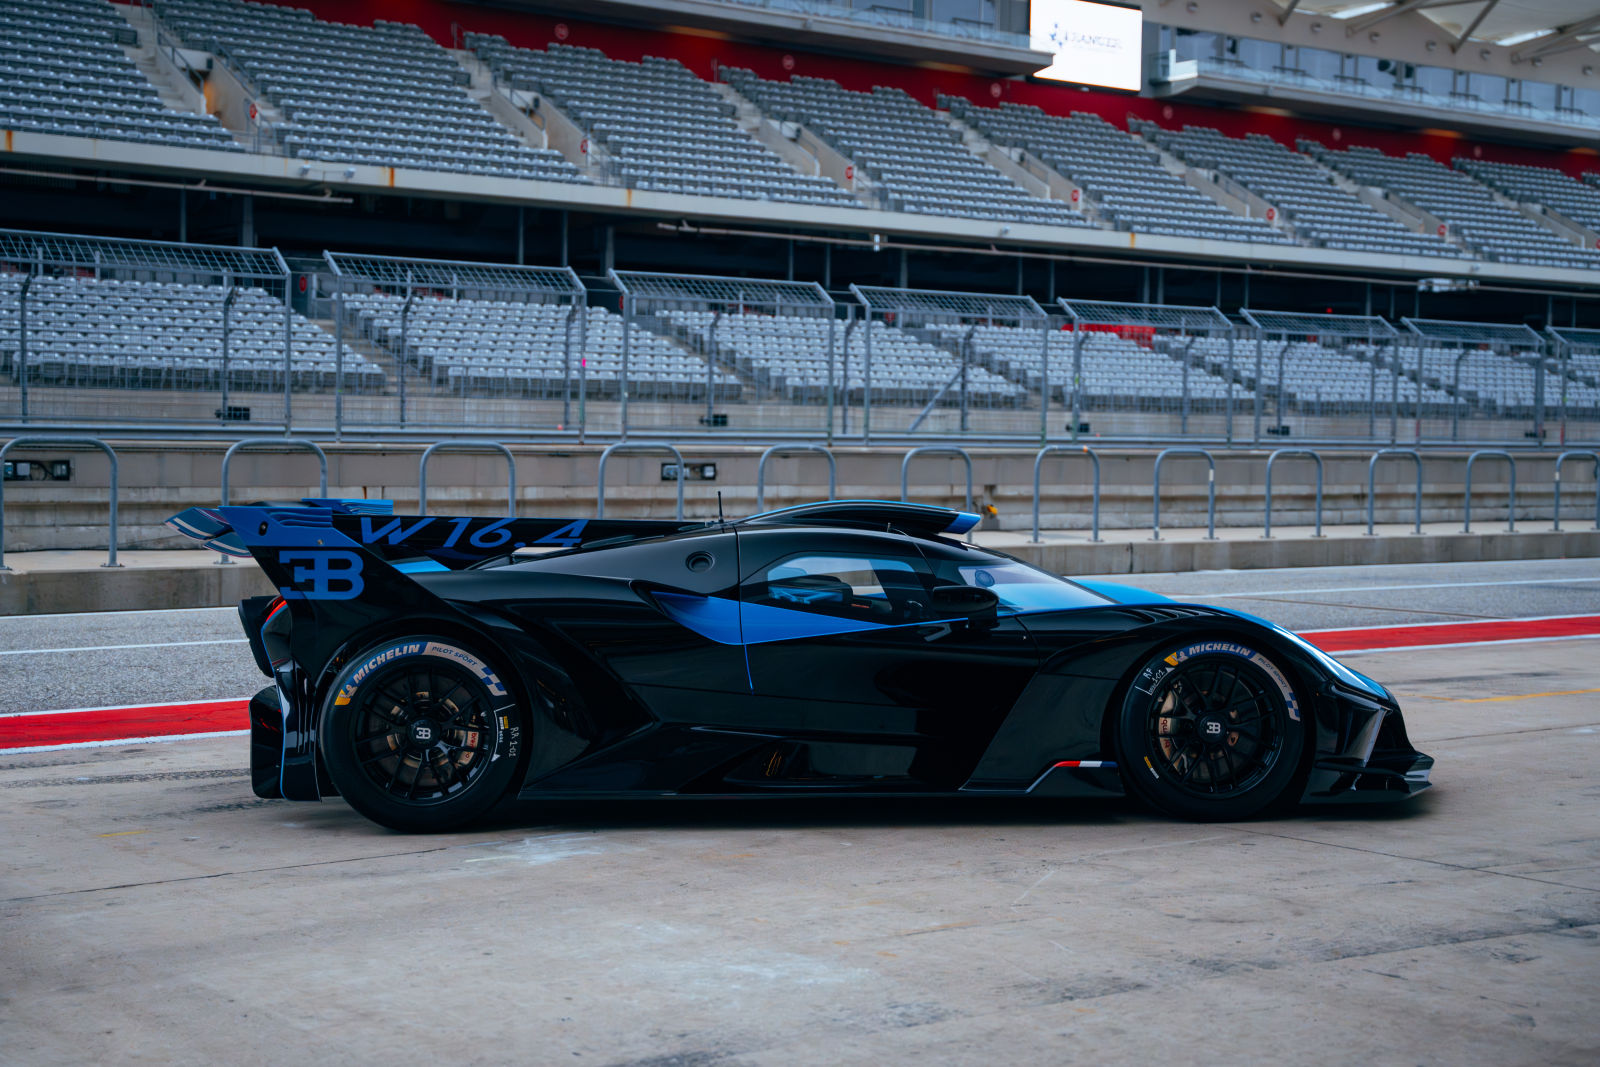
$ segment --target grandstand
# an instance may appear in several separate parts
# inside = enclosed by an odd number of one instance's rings
[[[509,88],[534,88],[579,123],[591,143],[590,153],[606,152],[612,164],[610,175],[630,188],[839,206],[855,206],[854,198],[824,177],[799,174],[733,121],[736,109],[676,60],[647,57],[639,64],[611,60],[598,50],[551,44],[545,52],[513,48],[503,38],[473,35],[466,43]]]
[[[1193,165],[1218,171],[1242,185],[1275,209],[1295,235],[1317,246],[1349,251],[1431,256],[1459,256],[1461,251],[1435,235],[1414,233],[1335,183],[1333,176],[1302,154],[1294,153],[1264,135],[1252,134],[1243,139],[1228,138],[1213,128],[1187,126],[1180,132],[1164,131],[1150,122],[1135,124],[1143,134]]]
[[[289,364],[290,386],[299,390],[333,389],[340,358],[333,338],[257,285],[233,289],[225,336],[221,310],[230,297],[230,287],[193,283],[46,276],[35,280],[29,295],[28,352],[30,378],[42,385],[204,390],[227,388],[240,391],[284,389],[286,330],[292,358]],[[0,277],[0,348],[5,353],[4,369],[18,375],[15,358],[21,347],[20,300],[21,278],[13,274]],[[343,370],[345,388],[358,392],[380,390],[385,380],[382,370],[346,347]]]
[[[1406,202],[1440,220],[1458,240],[1481,257],[1501,262],[1594,269],[1600,266],[1600,251],[1584,248],[1560,236],[1494,196],[1491,190],[1462,172],[1452,170],[1428,156],[1413,152],[1402,158],[1389,156],[1375,149],[1360,147],[1339,151],[1308,143],[1302,146],[1321,161],[1354,181],[1384,190],[1390,198]]]
[[[138,39],[129,24],[105,0],[0,0],[0,128],[132,141],[148,144],[239,151],[243,149],[214,117],[169,108],[131,58],[128,46]]]
[[[1396,109],[1381,127],[1286,96],[1231,97],[1173,69],[1211,33],[1218,62],[1323,93],[1347,75],[1378,92],[1375,63],[1450,64],[1441,50],[1348,39],[1334,76],[1299,38],[1333,1],[1307,0],[1233,38],[1197,10],[1152,12],[1145,27],[1176,46],[1131,95],[1023,78],[1035,58],[987,7],[935,50],[908,56],[945,16],[925,11],[913,28],[841,7],[781,41],[737,29],[765,16],[748,3],[733,21],[669,24],[641,3],[624,22],[576,7],[547,15],[445,0],[417,0],[396,23],[349,4],[171,0],[126,6],[98,0],[0,0],[6,59],[0,78],[15,226],[105,234],[63,253],[55,236],[12,232],[0,247],[0,416],[46,402],[53,413],[121,411],[202,426],[224,392],[276,393],[337,423],[345,396],[363,396],[372,425],[438,413],[481,429],[569,423],[574,400],[596,418],[705,431],[862,427],[873,405],[895,432],[1054,435],[1065,427],[1053,409],[1068,405],[1110,434],[1231,433],[1235,415],[1271,406],[1292,435],[1373,435],[1375,409],[1412,411],[1419,441],[1446,419],[1496,441],[1540,434],[1547,411],[1592,411],[1600,393],[1599,357],[1550,331],[1593,324],[1592,279],[1600,263],[1600,179],[1580,157],[1517,141],[1436,135],[1430,105]],[[1477,63],[1515,68],[1514,47],[1545,61],[1504,84],[1537,99],[1538,121],[1585,125],[1584,92],[1561,52],[1514,44],[1494,17]],[[1410,333],[1376,343],[1333,319],[1394,322],[1481,319],[1488,337],[1446,342]],[[1151,313],[1080,323],[1055,298],[1073,305],[1200,307],[1216,321],[1198,332]],[[803,308],[715,295],[734,276],[815,289]],[[560,294],[513,277],[504,289],[452,280],[511,260],[562,274]],[[337,258],[428,262],[429,279],[339,273]],[[1244,311],[1330,316],[1323,331],[1262,332]],[[1001,294],[1034,310],[921,313],[940,292],[980,306]],[[1361,14],[1417,31],[1439,25],[1421,8]],[[259,261],[251,274],[220,266],[214,249],[234,243]],[[1458,72],[1463,103],[1497,90],[1476,67]],[[675,297],[627,282],[672,271]],[[1262,67],[1263,40],[1277,32],[1279,64]],[[970,66],[949,62],[956,39],[970,42]]]
[[[1236,216],[1188,185],[1164,167],[1151,147],[1096,115],[1076,112],[1065,118],[1050,115],[1037,108],[1003,104],[998,108],[979,108],[957,97],[945,101],[952,113],[996,143],[1026,151],[1078,186],[1087,200],[1115,229],[1132,232],[1203,237],[1216,240],[1286,243],[1290,240],[1258,219]]]
[[[641,399],[704,399],[708,369],[705,361],[657,334],[623,321],[602,307],[587,307],[576,320],[565,306],[430,297],[415,304],[408,323],[400,322],[404,296],[368,294],[345,298],[360,332],[452,394],[514,395],[536,397],[559,396],[575,388],[580,378],[587,396],[615,399],[623,390],[623,336],[627,334],[629,353],[627,388]],[[741,391],[738,380],[720,369],[710,370],[716,399],[736,401]]]
[[[1088,222],[1060,204],[1035,197],[975,157],[964,144],[960,133],[939,115],[899,89],[877,86],[871,93],[852,92],[827,79],[796,77],[787,82],[765,81],[746,69],[726,68],[723,79],[772,118],[806,126],[852,161],[869,201],[887,209],[925,215],[946,215],[1062,226],[1087,226]]]
[[[232,0],[160,0],[156,13],[185,43],[236,64],[236,72],[282,119],[273,124],[276,146],[287,155],[306,160],[393,166],[550,181],[583,181],[576,169],[556,152],[524,144],[465,92],[466,71],[416,26],[380,21],[370,28],[328,24],[305,11]]]
[[[1456,168],[1467,173],[1513,201],[1532,205],[1558,213],[1565,218],[1600,234],[1600,191],[1559,172],[1547,168],[1462,158],[1457,158],[1452,162]]]

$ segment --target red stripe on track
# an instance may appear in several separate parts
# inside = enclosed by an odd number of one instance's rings
[[[1589,636],[1600,636],[1600,614],[1549,618],[1464,622],[1304,632],[1301,636],[1326,652],[1335,653],[1360,649],[1399,649],[1411,647]]]
[[[0,717],[0,749],[114,740],[128,738],[205,733],[248,728],[248,701],[228,700],[131,708],[99,709],[81,712],[28,714]]]

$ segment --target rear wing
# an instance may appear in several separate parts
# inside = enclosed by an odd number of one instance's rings
[[[377,558],[402,572],[457,570],[525,548],[568,549],[667,535],[701,525],[682,521],[549,518],[495,518],[392,515],[386,502],[309,499],[301,503],[191,508],[168,519],[165,525],[219,553],[238,558],[255,557],[280,589],[294,582],[280,580],[284,550],[293,550],[297,560],[306,552],[352,552]]]

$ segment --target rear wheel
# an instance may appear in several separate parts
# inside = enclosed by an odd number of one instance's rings
[[[521,715],[500,676],[476,652],[448,639],[423,636],[383,642],[354,657],[334,682],[322,717],[320,745],[328,771],[341,794],[357,811],[386,826],[403,831],[435,831],[459,828],[488,811],[510,788],[522,746]]]
[[[1233,641],[1194,641],[1169,650],[1149,661],[1134,679],[1122,706],[1117,735],[1124,776],[1133,792],[1165,813],[1192,820],[1241,820],[1294,797],[1308,729],[1301,718],[1301,701],[1282,670],[1261,652]]]

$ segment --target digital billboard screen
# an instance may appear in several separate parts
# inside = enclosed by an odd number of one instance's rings
[[[1143,14],[1139,9],[1075,0],[1032,0],[1030,7],[1030,33],[1032,48],[1054,54],[1052,65],[1035,73],[1039,78],[1135,91],[1142,87]]]

